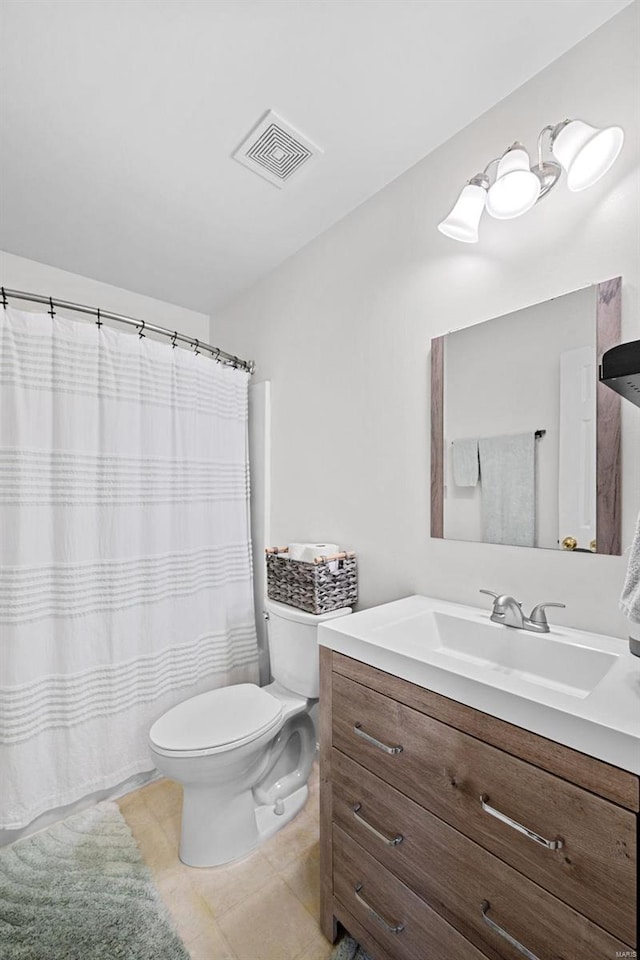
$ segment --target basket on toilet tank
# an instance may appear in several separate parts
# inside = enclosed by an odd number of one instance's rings
[[[266,548],[267,582],[267,592],[269,599],[286,604],[316,615],[354,605],[357,600],[357,562],[355,552],[342,552],[326,557],[317,557],[311,562],[288,559],[288,547]]]

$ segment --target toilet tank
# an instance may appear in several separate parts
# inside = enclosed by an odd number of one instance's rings
[[[314,615],[290,606],[270,600],[265,600],[265,609],[272,678],[287,689],[305,698],[319,698],[319,661],[317,628],[320,623],[350,614],[352,608],[346,608],[319,615]]]

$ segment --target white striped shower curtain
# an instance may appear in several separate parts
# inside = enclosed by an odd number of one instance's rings
[[[153,767],[147,744],[149,726],[169,706],[205,690],[230,683],[257,680],[257,649],[253,606],[248,504],[247,419],[248,374],[179,348],[92,324],[0,307],[0,829],[22,828],[37,816]]]

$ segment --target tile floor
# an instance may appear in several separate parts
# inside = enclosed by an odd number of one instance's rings
[[[315,763],[309,783],[310,795],[305,807],[296,818],[247,858],[231,866],[206,869],[189,868],[180,862],[177,854],[181,811],[181,788],[167,780],[156,781],[121,798],[118,804],[136,839],[192,960],[328,960],[333,950],[319,930],[318,768]]]

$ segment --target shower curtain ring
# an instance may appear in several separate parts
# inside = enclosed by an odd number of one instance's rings
[[[141,339],[145,337],[144,331],[145,327],[146,324],[144,320],[141,322],[141,326],[139,330],[139,339]]]
[[[177,331],[174,331],[174,333],[172,337],[171,336],[171,341],[173,349],[175,349],[177,344]]]
[[[195,347],[194,351],[194,355],[199,355],[199,345],[200,347],[199,341],[196,337],[194,347]]]
[[[102,325],[101,314],[100,308],[97,308],[97,318],[96,323],[99,329]]]
[[[50,303],[50,309],[49,313],[52,318],[56,316],[54,309],[53,301],[51,295],[49,299]]]
[[[1,287],[2,301],[2,305],[6,310],[8,303],[4,286]]]

